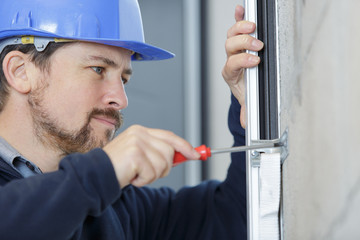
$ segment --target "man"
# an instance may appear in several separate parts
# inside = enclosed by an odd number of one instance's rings
[[[244,160],[234,160],[229,170],[228,177],[223,183],[210,181],[193,188],[185,188],[176,193],[169,189],[151,189],[143,186],[167,175],[171,169],[174,152],[178,151],[190,159],[196,159],[200,157],[188,142],[168,131],[132,126],[112,140],[114,133],[121,124],[120,110],[128,106],[124,86],[131,76],[131,60],[152,59],[164,59],[172,57],[170,53],[144,43],[141,20],[137,0],[72,0],[50,1],[2,0],[0,6],[0,47],[1,55],[0,134],[1,138],[0,151],[0,233],[2,239],[206,239],[246,239],[246,206]],[[243,49],[260,50],[249,45],[251,37],[245,34],[254,31],[255,25],[241,21],[244,9],[237,6],[235,15],[238,22],[229,31],[226,49],[229,58],[222,72],[235,96],[242,102],[242,68],[256,65],[259,61],[251,62]],[[237,144],[244,144],[244,133],[239,124],[239,104],[233,99],[229,122]],[[234,154],[233,158],[243,158],[242,154]]]

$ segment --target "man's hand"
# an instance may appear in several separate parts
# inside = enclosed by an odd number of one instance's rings
[[[259,40],[254,38],[249,35],[255,31],[256,27],[255,23],[244,21],[244,8],[238,5],[235,10],[235,17],[236,23],[228,30],[227,39],[225,46],[227,56],[227,60],[222,72],[223,77],[229,86],[232,92],[239,102],[241,106],[240,121],[243,128],[246,128],[245,88],[244,77],[244,68],[250,68],[256,66],[261,62],[259,57],[245,52],[246,50],[259,51],[263,48],[264,44]]]
[[[113,164],[119,183],[122,188],[130,184],[140,187],[150,183],[162,177],[165,177],[171,170],[175,151],[179,152],[189,159],[199,159],[200,155],[188,142],[171,132],[164,130],[147,128],[140,126],[132,126],[120,134],[102,149],[107,153]]]

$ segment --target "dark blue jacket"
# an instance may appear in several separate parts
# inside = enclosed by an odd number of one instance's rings
[[[211,181],[205,182],[195,187],[186,187],[177,192],[168,188],[154,189],[145,187],[141,188],[129,186],[121,190],[110,161],[106,154],[100,149],[95,149],[86,154],[73,154],[66,157],[62,160],[58,171],[24,179],[0,158],[0,239],[8,240],[15,239],[19,240],[30,239],[42,240],[89,239],[99,240],[130,239],[155,239],[160,240],[173,239],[206,239],[246,239],[246,198],[245,155],[242,153],[232,154],[232,162],[225,182]],[[239,123],[240,106],[232,96],[232,103],[229,113],[229,126],[235,140],[235,145],[245,145],[244,132]]]

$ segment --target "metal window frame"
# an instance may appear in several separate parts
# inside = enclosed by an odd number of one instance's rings
[[[247,124],[246,133],[246,145],[253,145],[265,139],[270,140],[280,137],[280,96],[279,87],[280,85],[278,61],[278,37],[277,28],[278,24],[277,19],[277,0],[245,0],[245,16],[246,20],[257,23],[257,31],[251,35],[262,40],[265,44],[264,50],[258,54],[255,52],[248,51],[249,53],[260,56],[262,60],[258,67],[250,68],[245,71],[246,87]],[[248,240],[256,240],[260,238],[260,196],[259,165],[252,162],[254,152],[248,151],[246,160],[247,182],[247,216]]]
[[[265,139],[267,140],[280,138],[279,134],[278,97],[278,69],[277,58],[278,54],[277,51],[278,47],[277,34],[277,0],[257,0],[257,13],[258,38],[264,42],[264,49],[259,54],[260,58],[264,60],[259,65],[259,101],[260,139]]]

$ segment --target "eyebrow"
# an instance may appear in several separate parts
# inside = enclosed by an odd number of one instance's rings
[[[100,61],[107,65],[115,68],[119,68],[119,65],[114,61],[106,57],[100,56],[96,56],[93,55],[89,56],[90,61],[91,60]],[[124,69],[123,73],[127,75],[132,75],[133,72],[131,68],[127,68],[125,69]]]

